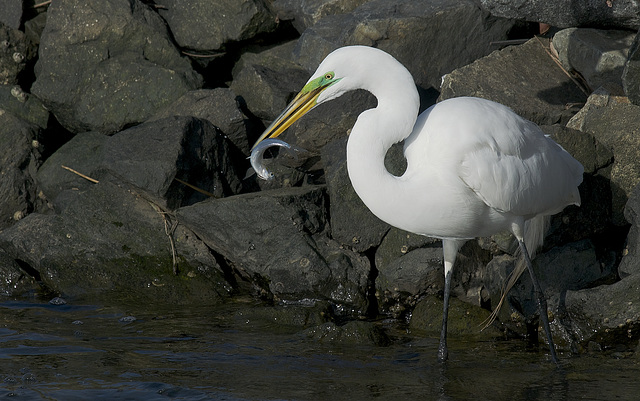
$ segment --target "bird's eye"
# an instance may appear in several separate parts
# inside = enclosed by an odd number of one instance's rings
[[[330,73],[325,74],[325,79],[330,80],[334,78],[334,73],[330,72]]]

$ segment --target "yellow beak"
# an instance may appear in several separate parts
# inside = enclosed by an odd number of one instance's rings
[[[332,81],[319,85],[314,80],[305,86],[301,91],[289,104],[285,109],[265,130],[252,147],[252,151],[262,140],[269,138],[276,138],[295,122],[309,111],[316,105],[318,96],[328,87],[336,81]]]

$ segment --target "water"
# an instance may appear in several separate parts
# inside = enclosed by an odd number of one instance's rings
[[[435,362],[437,339],[414,337],[402,332],[394,333],[398,340],[386,348],[369,345],[353,346],[320,343],[291,329],[270,322],[249,320],[240,312],[252,306],[245,303],[211,307],[161,308],[148,305],[109,306],[93,305],[54,305],[20,301],[0,302],[0,398],[17,400],[359,400],[637,400],[640,393],[640,359],[613,354],[573,356],[561,353],[561,366],[557,369],[543,352],[527,352],[522,341],[465,341],[450,339],[450,360],[444,367]]]

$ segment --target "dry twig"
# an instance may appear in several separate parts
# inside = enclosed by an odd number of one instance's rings
[[[64,165],[61,165],[62,168],[67,170],[93,183],[99,183],[99,181],[90,177],[75,170],[71,168]]]

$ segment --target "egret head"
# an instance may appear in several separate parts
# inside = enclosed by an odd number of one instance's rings
[[[366,81],[361,78],[372,74],[381,64],[375,62],[376,57],[393,58],[379,49],[361,46],[351,46],[337,49],[327,56],[303,88],[284,110],[263,133],[253,146],[254,147],[263,140],[267,138],[276,138],[297,120],[317,105],[336,98],[348,91],[359,88],[367,89]]]

